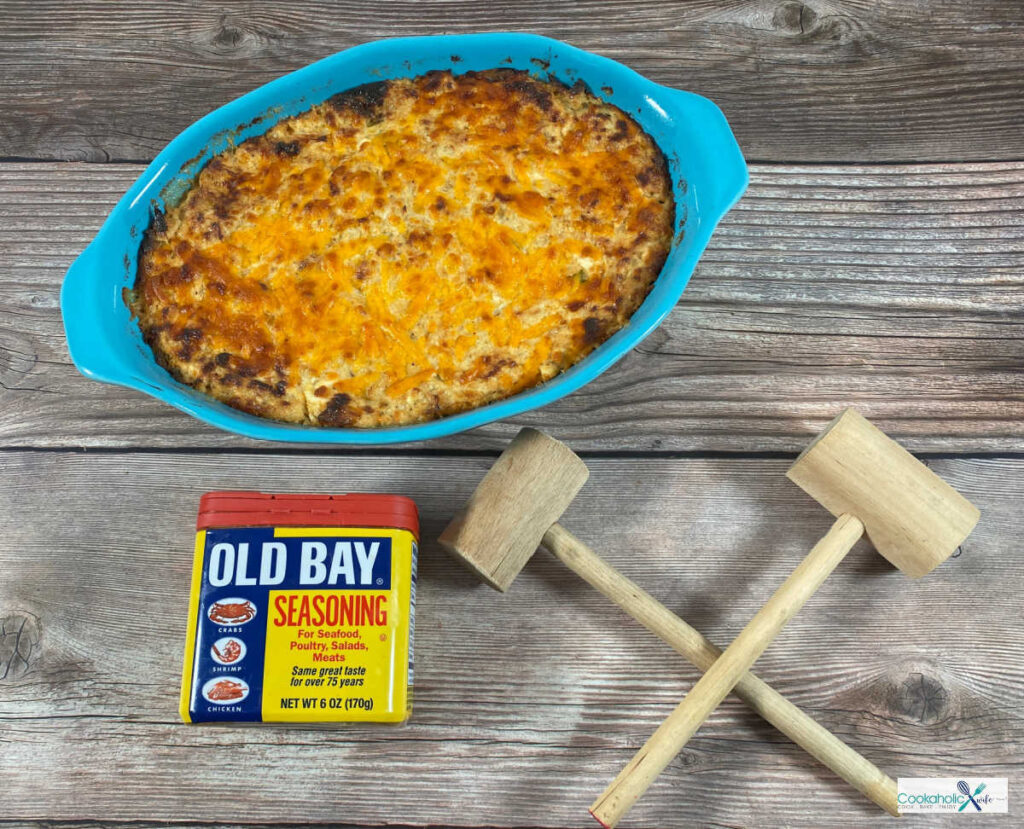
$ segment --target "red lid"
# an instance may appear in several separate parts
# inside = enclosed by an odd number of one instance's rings
[[[408,497],[385,494],[348,494],[336,495],[314,494],[273,494],[243,491],[220,491],[206,493],[201,496],[196,530],[215,528],[256,526],[365,527],[407,529],[418,539],[419,535],[418,511],[415,502]]]

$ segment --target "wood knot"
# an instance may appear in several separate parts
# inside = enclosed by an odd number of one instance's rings
[[[923,673],[912,673],[907,678],[898,689],[896,704],[900,713],[912,719],[922,723],[934,722],[942,718],[949,704],[949,694],[940,681]]]
[[[28,673],[40,650],[42,630],[40,621],[35,615],[25,612],[16,612],[0,618],[0,682],[18,678]]]
[[[688,747],[675,756],[671,764],[672,767],[678,768],[688,773],[692,773],[698,770],[703,766],[705,762],[699,751]]]
[[[223,22],[213,39],[213,43],[218,46],[229,49],[237,48],[245,39],[245,34],[241,29],[235,26]]]
[[[41,309],[55,309],[59,308],[59,300],[57,292],[50,292],[46,293],[38,293],[29,295],[28,299],[31,307]]]
[[[776,9],[773,18],[773,25],[779,30],[796,35],[802,35],[812,30],[817,22],[818,16],[814,10],[800,2],[785,2]]]

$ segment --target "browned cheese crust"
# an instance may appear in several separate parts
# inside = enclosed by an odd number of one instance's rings
[[[332,426],[376,427],[420,422],[480,406],[539,384],[569,368],[624,325],[646,297],[670,250],[674,218],[671,184],[662,152],[628,115],[579,86],[571,88],[512,69],[453,76],[449,71],[364,86],[336,96],[211,159],[179,205],[154,218],[144,240],[130,305],[156,358],[175,378],[246,412],[284,421]]]

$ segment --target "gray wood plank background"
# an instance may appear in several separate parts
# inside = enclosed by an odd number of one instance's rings
[[[441,552],[433,539],[490,463],[487,458],[354,458],[208,454],[7,452],[0,487],[0,608],[7,630],[23,624],[22,662],[13,660],[0,683],[4,818],[130,820],[141,812],[154,820],[287,822],[301,820],[489,826],[590,826],[586,807],[692,684],[696,671],[545,554],[539,553],[505,596],[484,586]],[[403,492],[417,499],[424,519],[417,612],[415,714],[407,727],[354,726],[333,729],[183,727],[176,716],[195,513],[202,490],[259,486],[276,491],[330,491],[342,482],[351,490]],[[913,583],[861,544],[758,662],[760,675],[894,776],[925,776],[963,768],[1020,780],[1024,721],[1018,689],[1024,680],[1024,646],[1019,615],[1024,569],[1015,538],[1024,488],[1022,461],[947,459],[932,467],[979,505],[985,518],[960,555]],[[785,460],[604,459],[591,462],[592,478],[565,515],[565,522],[615,565],[716,641],[729,641],[831,521],[828,515],[784,477]],[[631,827],[878,825],[889,819],[736,701],[724,704],[628,817]]]
[[[578,449],[796,451],[845,405],[856,405],[888,431],[918,451],[1024,451],[1024,317],[1024,162],[958,165],[753,166],[751,188],[711,241],[681,302],[661,328],[598,381],[538,412],[430,443],[430,448],[497,449],[524,423],[551,429]],[[62,275],[142,168],[136,165],[0,164],[0,300],[7,312],[0,319],[0,446],[266,446],[215,430],[137,392],[87,381],[70,365],[57,303]]]
[[[696,679],[696,671],[541,552],[504,597],[480,585],[440,552],[433,539],[509,437],[523,424],[540,426],[589,454],[592,476],[565,522],[621,569],[722,645],[728,642],[830,522],[826,514],[783,477],[790,458],[842,406],[854,404],[913,450],[942,454],[928,463],[981,507],[983,520],[960,554],[924,580],[909,583],[862,543],[756,665],[760,675],[892,775],[1007,775],[1013,815],[972,819],[982,827],[1019,824],[1024,740],[1024,567],[1020,559],[1024,464],[1024,4],[1002,0],[697,0],[659,3],[643,0],[353,2],[0,0],[0,827],[239,826],[339,825],[593,827],[585,809]],[[544,33],[624,62],[656,81],[709,95],[724,109],[752,166],[751,189],[716,234],[680,304],[659,331],[591,386],[534,414],[397,452],[298,451],[223,434],[140,394],[86,380],[70,365],[57,307],[62,274],[153,154],[197,117],[268,80],[346,47],[378,37],[492,30]],[[405,727],[234,728],[181,726],[176,713],[195,510],[203,490],[398,491],[416,498],[423,514],[414,719]],[[866,827],[890,820],[730,697],[624,822],[624,827]],[[958,820],[914,816],[915,826],[954,826]]]
[[[1024,158],[1020,126],[1024,116],[1019,80],[1024,59],[1024,6],[1011,0],[879,0],[724,0],[669,2],[634,0],[517,1],[341,2],[151,2],[136,0],[112,6],[100,0],[73,3],[5,0],[0,42],[6,56],[0,78],[4,115],[0,122],[0,147],[6,156],[97,161],[149,159],[173,136],[205,112],[286,72],[363,41],[388,36],[512,30],[546,34],[624,62],[656,81],[706,94],[723,106],[749,159],[768,161],[890,161],[999,160]]]

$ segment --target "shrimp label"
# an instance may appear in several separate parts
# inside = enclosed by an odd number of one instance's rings
[[[410,530],[379,527],[339,527],[250,526],[201,528],[196,538],[189,626],[180,712],[185,722],[280,722],[403,721],[411,710],[413,612],[415,596],[416,537]]]

